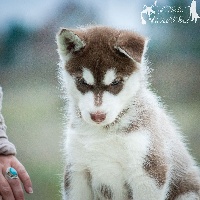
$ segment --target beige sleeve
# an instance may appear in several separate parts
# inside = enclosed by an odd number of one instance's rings
[[[8,138],[6,134],[6,126],[4,120],[4,119],[1,113],[2,106],[2,102],[3,96],[2,89],[0,86],[0,155],[15,155],[16,153],[16,149],[14,145],[8,141]]]

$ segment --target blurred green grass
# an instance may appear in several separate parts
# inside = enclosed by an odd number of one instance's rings
[[[12,80],[12,84],[7,82],[3,88],[4,92],[3,110],[3,114],[6,121],[7,129],[7,133],[10,141],[16,145],[18,158],[26,168],[32,180],[34,193],[30,195],[26,195],[26,199],[35,200],[35,199],[50,200],[54,200],[61,199],[60,194],[60,182],[63,169],[62,165],[63,165],[61,152],[62,134],[62,119],[61,110],[62,104],[56,84],[42,84],[38,83],[33,85],[27,84],[27,80],[30,84],[29,79],[23,80],[23,74],[20,80],[18,76]],[[16,76],[7,74],[7,80]],[[13,85],[14,81],[16,85]]]
[[[200,106],[200,102],[198,101],[193,101],[195,102],[187,103],[173,103],[171,106],[170,110],[174,111],[172,112],[175,120],[179,126],[182,133],[186,138],[189,150],[197,162],[200,163],[200,135],[199,120]]]

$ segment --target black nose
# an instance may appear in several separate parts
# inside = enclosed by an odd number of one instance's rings
[[[92,120],[97,123],[100,123],[106,119],[106,114],[101,112],[97,112],[95,113],[91,113],[90,115]]]

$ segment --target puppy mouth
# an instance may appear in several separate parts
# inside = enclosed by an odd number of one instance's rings
[[[98,111],[94,113],[90,113],[90,114],[93,124],[100,125],[102,125],[105,129],[106,127],[106,129],[111,127],[120,122],[121,118],[128,112],[129,108],[126,108],[124,109],[119,113],[115,119],[110,122],[109,121],[108,116],[107,118],[107,113],[99,112]]]
[[[104,128],[108,128],[111,127],[120,122],[121,118],[128,112],[129,108],[130,107],[123,109],[117,116],[114,120],[110,121],[109,118],[109,113],[104,112],[100,111],[92,112],[89,113],[89,122],[87,118],[83,121],[87,121],[86,122],[94,125],[103,126]],[[80,110],[81,109],[77,109],[77,116],[80,118],[84,119],[84,118]]]
[[[99,125],[108,124],[106,123],[107,119],[107,113],[100,111],[93,112],[89,112],[89,120],[88,117],[84,118],[84,114],[82,114],[80,109],[78,108],[76,108],[76,111],[77,117],[82,119],[88,123],[92,124],[95,125],[93,124]]]
[[[104,121],[105,121],[107,114],[103,112],[98,111],[94,113],[90,113],[91,120],[98,124],[100,124]]]

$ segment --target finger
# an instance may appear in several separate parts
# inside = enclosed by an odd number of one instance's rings
[[[0,200],[3,200],[1,194],[0,196]]]
[[[5,175],[6,173],[5,177],[11,188],[14,196],[16,200],[24,200],[24,193],[22,188],[21,183],[18,177],[13,179],[14,178],[9,178],[11,177],[6,174],[7,173],[7,169],[4,173],[4,169],[3,172]]]
[[[24,200],[24,195],[20,180],[18,179],[11,179],[7,178],[8,183],[9,183],[12,190],[14,196],[16,200]]]
[[[8,182],[2,174],[0,174],[0,193],[3,199],[6,200],[15,200],[12,190]]]
[[[33,193],[32,184],[29,176],[26,170],[22,164],[18,162],[15,164],[13,163],[12,165],[16,170],[18,173],[18,175],[24,186],[25,191],[30,194],[31,193]]]

